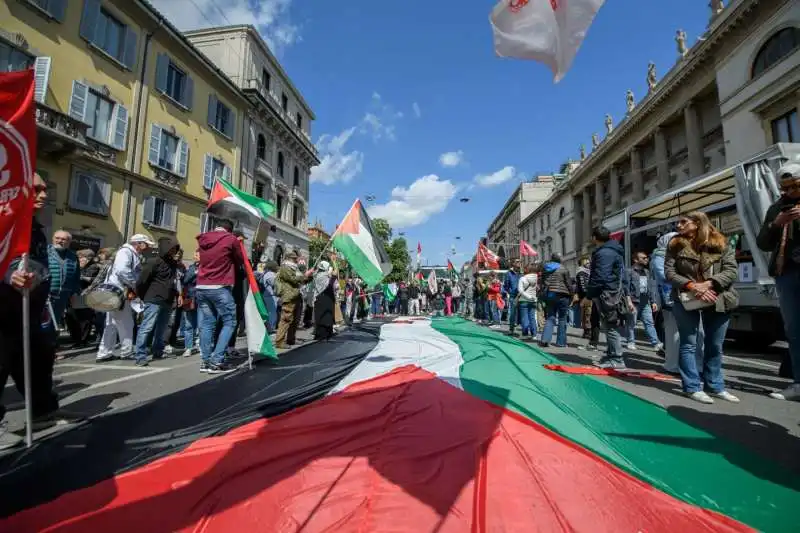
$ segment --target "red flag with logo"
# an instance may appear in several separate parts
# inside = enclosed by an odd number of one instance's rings
[[[35,84],[33,70],[0,73],[0,274],[5,273],[11,260],[29,251],[31,235],[33,211],[33,177],[36,148],[36,131],[34,93]]]
[[[486,268],[493,269],[499,269],[499,260],[498,256],[489,250],[486,246],[481,243],[479,245],[477,257],[478,259],[478,264],[484,264]]]
[[[524,257],[534,257],[538,255],[538,252],[529,244],[526,241],[522,240],[520,242],[520,255]]]

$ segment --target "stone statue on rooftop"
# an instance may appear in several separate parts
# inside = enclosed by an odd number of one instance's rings
[[[586,159],[586,152],[584,144],[580,145],[580,160],[583,161]]]
[[[593,133],[591,138],[592,140],[592,146],[593,150],[598,148],[599,144],[600,144],[599,137],[597,133]]]
[[[712,17],[715,17],[721,13],[724,9],[724,0],[711,0],[709,4],[712,11]]]
[[[629,89],[626,94],[626,105],[628,114],[632,113],[635,107],[635,99],[633,91]]]
[[[605,118],[605,125],[607,133],[607,134],[611,134],[613,131],[613,119],[611,115],[607,114]]]
[[[678,53],[681,58],[685,57],[688,52],[688,49],[686,44],[687,36],[686,32],[681,29],[677,30],[675,40],[677,44]]]
[[[647,79],[648,88],[648,92],[652,92],[656,88],[657,82],[656,66],[654,62],[650,62],[648,66]]]

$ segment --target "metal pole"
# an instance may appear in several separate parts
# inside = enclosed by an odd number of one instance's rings
[[[32,389],[31,366],[31,356],[30,335],[31,331],[30,316],[30,289],[24,288],[22,294],[23,347],[24,394],[26,417],[26,445],[29,449],[33,443],[33,438]],[[26,272],[28,268],[28,254],[23,254],[18,270],[22,272]],[[51,316],[51,320],[55,321],[55,317]]]

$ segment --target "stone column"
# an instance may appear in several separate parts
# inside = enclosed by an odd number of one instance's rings
[[[689,167],[690,179],[694,179],[699,177],[705,173],[704,166],[704,160],[702,132],[700,115],[693,101],[689,101],[684,109],[685,128]]]
[[[619,172],[616,166],[611,166],[610,173],[609,187],[610,199],[610,211],[615,212],[619,210],[621,206],[621,195],[620,191],[621,187],[621,183]]]
[[[644,186],[641,163],[641,156],[638,148],[634,147],[630,153],[630,158],[631,176],[633,187],[633,202],[637,202],[644,199]]]
[[[582,241],[579,248],[577,250],[581,251],[583,249],[583,245],[587,243],[591,238],[592,226],[592,217],[590,203],[590,192],[588,187],[583,189],[582,194]]]
[[[575,229],[574,233],[574,249],[580,251],[583,240],[583,220],[582,199],[580,195],[574,195],[572,198],[573,225]],[[536,228],[538,228],[536,218],[531,223]],[[539,237],[543,237],[540,234]]]
[[[668,152],[666,135],[662,127],[658,127],[655,132],[654,136],[655,152],[655,156],[657,168],[658,190],[663,191],[670,187]]]
[[[602,181],[599,177],[594,185],[595,201],[595,207],[599,222],[600,220],[601,222],[605,214],[605,202],[603,192],[603,186]]]

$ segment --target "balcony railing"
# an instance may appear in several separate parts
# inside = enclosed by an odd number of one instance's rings
[[[54,156],[61,156],[70,154],[80,149],[85,150],[89,148],[86,134],[88,125],[41,103],[36,103],[36,119],[38,134],[37,152]]]
[[[248,90],[255,91],[272,107],[273,111],[284,119],[312,153],[316,154],[317,150],[311,140],[310,135],[297,124],[296,117],[292,116],[284,110],[279,96],[275,93],[269,90],[262,84],[261,80],[253,78],[245,81],[243,88]]]

